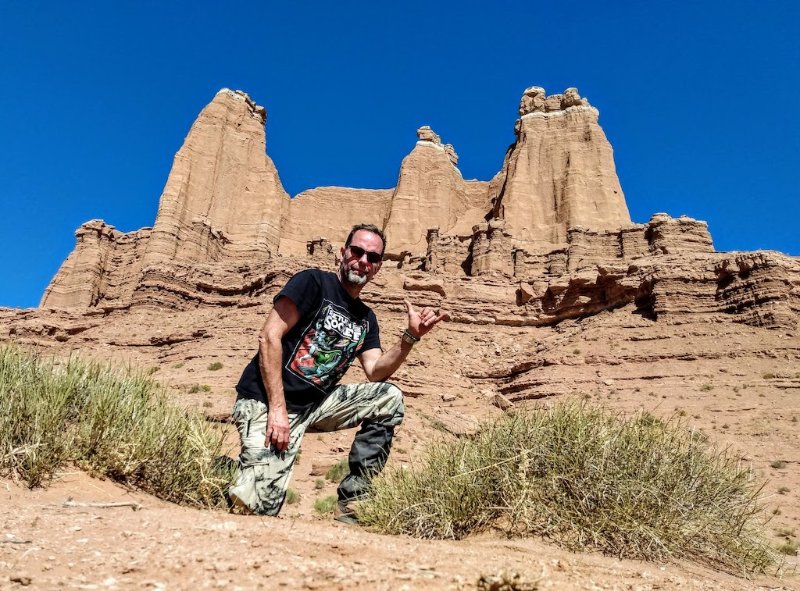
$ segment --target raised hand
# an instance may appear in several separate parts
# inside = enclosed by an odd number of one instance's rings
[[[408,312],[408,329],[410,333],[418,338],[420,338],[429,332],[435,325],[444,320],[450,320],[450,313],[430,307],[426,307],[419,311],[414,308],[410,301],[406,299],[405,302]]]

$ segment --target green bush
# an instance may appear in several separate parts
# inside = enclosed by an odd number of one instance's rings
[[[327,470],[325,477],[328,480],[334,482],[338,482],[342,480],[345,476],[349,474],[349,464],[347,459],[343,459],[338,462]]]
[[[388,470],[373,480],[372,494],[359,507],[359,521],[382,532],[429,538],[460,538],[491,527],[504,530],[510,535],[542,535],[571,550],[597,549],[616,556],[640,559],[691,558],[733,571],[762,572],[775,563],[775,553],[765,540],[761,509],[757,500],[760,490],[750,471],[740,466],[736,458],[709,447],[678,419],[665,421],[647,413],[626,419],[579,402],[531,412],[510,414],[484,426],[475,436],[431,445],[414,468]]]
[[[314,503],[314,508],[318,513],[322,515],[326,515],[332,513],[337,502],[337,498],[335,495],[322,498],[316,499]]]
[[[91,472],[103,475],[173,502],[202,506],[225,506],[223,495],[232,478],[231,462],[220,461],[223,436],[221,428],[207,424],[201,415],[187,412],[170,401],[165,390],[143,373],[135,373],[73,358],[64,362],[48,361],[17,346],[0,346],[0,473],[18,475],[32,487],[43,484],[68,461]]]
[[[208,370],[211,371],[216,371],[222,369],[223,365],[222,362],[213,362],[208,366]]]
[[[290,505],[300,502],[301,496],[295,489],[289,488],[286,494],[285,502]]]

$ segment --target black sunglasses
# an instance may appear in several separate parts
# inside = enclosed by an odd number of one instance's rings
[[[382,260],[382,254],[375,252],[371,251],[367,251],[360,247],[351,244],[348,248],[349,248],[352,254],[356,259],[360,259],[366,254],[368,262],[372,264],[376,264]]]

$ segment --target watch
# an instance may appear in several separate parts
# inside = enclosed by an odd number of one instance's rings
[[[415,344],[420,341],[420,338],[415,336],[409,331],[407,329],[403,331],[401,336],[401,340],[413,346]]]

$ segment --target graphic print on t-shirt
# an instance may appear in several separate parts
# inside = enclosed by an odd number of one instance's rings
[[[325,389],[330,385],[335,384],[348,368],[366,338],[368,324],[367,320],[355,321],[344,309],[325,299],[315,318],[299,342],[288,364],[290,371],[319,388]]]

